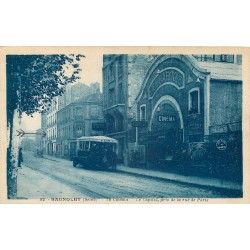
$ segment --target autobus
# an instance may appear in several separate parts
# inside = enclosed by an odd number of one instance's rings
[[[74,168],[79,164],[87,168],[96,168],[101,170],[111,168],[112,170],[116,170],[117,162],[117,147],[118,141],[112,138],[103,136],[84,136],[77,139],[76,152],[75,156],[72,157],[73,163]]]

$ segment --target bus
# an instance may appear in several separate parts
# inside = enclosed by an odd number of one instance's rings
[[[73,163],[74,168],[79,164],[87,168],[96,168],[100,170],[109,169],[116,170],[117,162],[117,147],[118,141],[112,138],[103,136],[84,136],[77,139],[76,151],[74,156],[72,157]]]

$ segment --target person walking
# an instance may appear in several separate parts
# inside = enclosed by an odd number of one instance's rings
[[[22,148],[20,146],[18,154],[18,167],[21,168],[22,168],[23,156],[22,152]]]

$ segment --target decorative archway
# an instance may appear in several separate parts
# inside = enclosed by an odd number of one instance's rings
[[[206,69],[200,67],[198,63],[194,57],[190,55],[174,54],[163,54],[165,55],[160,55],[156,57],[151,66],[148,70],[143,81],[141,88],[136,98],[137,103],[145,94],[145,89],[149,88],[148,87],[147,85],[152,83],[149,80],[152,75],[156,70],[159,66],[162,63],[168,60],[172,60],[174,59],[179,61],[186,65],[186,67],[190,69],[194,76],[201,79],[205,79],[206,75],[210,74],[209,73]],[[178,71],[177,68],[176,68],[171,67],[174,69]],[[177,88],[181,88],[183,87],[177,86]],[[168,69],[172,69],[169,66]],[[161,74],[164,70],[160,72]],[[170,84],[174,84],[172,83],[167,83]],[[181,70],[180,73],[182,73]]]
[[[106,114],[107,132],[106,130],[107,134],[112,133],[114,133],[115,129],[115,120],[114,116],[113,116],[110,114]]]
[[[119,112],[117,112],[119,111],[115,112],[115,118],[116,126],[116,130],[117,132],[121,132],[124,131],[124,119],[123,115]]]
[[[152,125],[155,114],[157,111],[157,109],[161,103],[167,103],[173,107],[177,112],[179,117],[178,116],[180,123],[180,129],[182,129],[183,131],[183,141],[184,143],[184,125],[182,112],[180,107],[178,103],[172,96],[168,95],[164,95],[158,100],[154,106],[153,110],[152,111],[150,120],[149,125],[149,131],[152,131]]]

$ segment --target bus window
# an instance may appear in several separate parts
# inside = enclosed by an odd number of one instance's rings
[[[92,143],[91,141],[91,150],[93,150],[93,152],[98,152],[96,153],[101,152],[103,151],[103,143],[99,142],[97,142],[93,141]]]
[[[90,141],[86,141],[85,144],[85,150],[89,150],[90,148]]]

